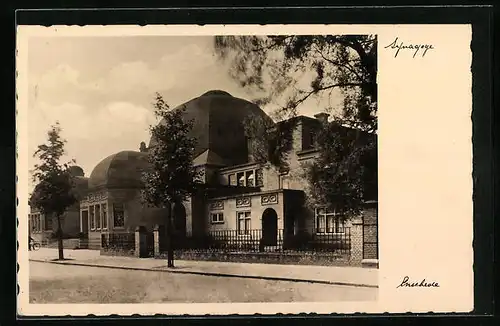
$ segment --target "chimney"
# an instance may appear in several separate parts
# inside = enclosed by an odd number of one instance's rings
[[[313,116],[322,123],[326,124],[328,121],[328,117],[329,119],[330,114],[324,112],[320,113],[317,114]]]
[[[147,150],[145,142],[141,142],[140,145],[140,152],[147,152]]]

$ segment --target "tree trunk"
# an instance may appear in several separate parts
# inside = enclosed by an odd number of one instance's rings
[[[61,224],[61,216],[59,215],[57,215],[57,225],[58,227],[57,232],[58,246],[58,250],[59,260],[64,260],[63,245],[63,234]]]
[[[175,204],[171,203],[170,208],[170,213],[167,220],[166,230],[167,236],[167,266],[170,267],[174,267],[174,257],[173,238],[172,240],[173,234],[173,227],[172,223],[174,214],[174,205]]]

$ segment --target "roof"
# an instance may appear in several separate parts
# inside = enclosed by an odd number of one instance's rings
[[[122,151],[107,157],[97,164],[93,170],[88,181],[88,186],[90,190],[103,187],[108,188],[137,188],[143,186],[142,180],[142,173],[148,169],[149,165],[147,158],[147,153],[132,151]]]
[[[79,199],[83,197],[87,192],[88,190],[89,178],[81,176],[77,176],[73,178],[74,182],[74,187],[76,191],[76,195],[77,199]]]
[[[272,120],[259,106],[246,100],[235,97],[224,91],[218,90],[211,90],[175,108],[174,110],[185,108],[184,117],[186,121],[190,120],[194,120],[194,124],[192,129],[189,134],[196,139],[197,143],[194,154],[195,157],[202,155],[206,150],[216,153],[228,165],[242,164],[248,162],[248,155],[247,142],[244,128],[247,117],[256,116],[268,120],[272,123]],[[154,147],[156,143],[155,138],[151,138],[149,147]]]
[[[74,176],[73,179],[73,193],[77,200],[79,200],[84,196],[85,196],[88,190],[88,186],[89,178],[81,176]],[[31,207],[31,203],[30,203],[32,198],[34,194],[39,188],[39,184],[37,184],[34,189],[32,194],[30,196],[28,203],[30,205],[32,213],[33,212],[40,211],[35,207]]]
[[[193,165],[196,166],[204,165],[219,166],[227,166],[227,164],[224,159],[223,159],[217,154],[213,151],[209,149],[208,149],[198,156],[193,160]]]

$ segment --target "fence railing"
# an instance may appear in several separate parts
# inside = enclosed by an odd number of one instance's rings
[[[314,232],[302,232],[295,234],[288,234],[281,229],[271,232],[260,229],[247,230],[243,232],[236,230],[230,230],[210,231],[205,234],[193,234],[189,232],[184,235],[174,234],[172,238],[172,244],[175,251],[201,252],[239,252],[243,253],[262,252],[287,254],[304,253],[319,253],[327,255],[342,255],[349,254],[351,249],[351,239],[350,228],[346,227],[334,230],[337,232],[321,232],[321,230],[314,230]],[[124,251],[134,251],[136,242],[135,233],[101,234],[101,248],[109,251],[119,250]],[[154,233],[148,231],[145,235],[147,255],[154,256]],[[167,252],[167,236],[163,231],[159,236],[159,246],[160,252]]]
[[[103,249],[114,250],[135,250],[135,233],[111,233],[109,234],[101,234],[101,246]]]
[[[345,254],[350,252],[351,245],[350,228],[337,229],[335,233],[329,232],[302,232],[298,234],[286,234],[283,229],[275,232],[267,232],[260,229],[248,230],[244,232],[236,230],[231,230],[211,231],[204,235],[194,235],[189,233],[184,236],[176,235],[173,239],[173,245],[176,250],[212,251],[239,252],[279,252],[283,253],[304,252],[319,252],[327,254]],[[166,247],[160,244],[160,250],[164,251]]]

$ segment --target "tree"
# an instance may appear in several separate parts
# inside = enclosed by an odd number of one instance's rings
[[[34,190],[30,198],[30,206],[38,208],[45,218],[51,218],[55,216],[57,220],[57,229],[56,234],[58,241],[58,250],[59,260],[64,260],[63,245],[63,232],[61,223],[61,219],[66,209],[76,202],[73,177],[70,171],[70,163],[60,163],[61,158],[65,153],[64,146],[66,141],[60,137],[61,129],[59,123],[55,123],[48,132],[48,143],[39,145],[34,154],[41,162],[35,165],[33,172],[33,180],[36,185]]]
[[[321,129],[317,139],[318,157],[306,167],[304,176],[309,186],[309,201],[312,206],[323,206],[336,212],[341,220],[350,216],[359,214],[362,209],[364,202],[368,199],[375,199],[377,192],[377,139],[374,135],[355,129],[345,127],[336,123],[331,123],[326,125]]]
[[[339,91],[344,100],[341,110],[336,115],[345,124],[371,132],[377,130],[377,84],[376,80],[377,70],[377,40],[375,35],[290,35],[286,36],[215,36],[214,41],[215,52],[221,60],[230,62],[230,75],[243,87],[249,88],[259,94],[255,100],[256,104],[265,105],[277,99],[283,99],[276,113],[277,118],[292,117],[296,115],[298,107],[311,98],[327,100],[339,95],[333,91]],[[333,106],[324,109],[334,111]]]
[[[185,109],[181,107],[172,111],[161,95],[157,93],[154,101],[155,115],[162,121],[158,124],[150,127],[152,138],[156,140],[156,145],[148,149],[148,161],[151,168],[143,173],[143,179],[145,186],[142,192],[143,201],[152,206],[164,208],[170,208],[170,212],[166,227],[167,235],[167,258],[169,267],[174,267],[172,222],[175,212],[175,206],[179,205],[196,191],[198,173],[192,164],[196,142],[196,139],[189,135],[193,125],[193,121],[184,121],[183,117]]]
[[[305,178],[310,181],[309,197],[316,205],[335,206],[346,212],[355,212],[359,210],[359,204],[373,189],[367,189],[363,182],[373,183],[376,178],[377,87],[377,40],[375,35],[292,35],[288,36],[215,36],[214,41],[215,52],[222,61],[231,63],[229,73],[241,86],[251,90],[256,94],[255,103],[259,105],[267,105],[279,99],[278,108],[274,113],[276,121],[296,117],[298,108],[314,98],[324,105],[323,110],[333,115],[333,122],[322,126],[317,137],[318,160],[305,169]],[[275,133],[275,138],[285,136],[285,140],[273,140],[277,151],[289,151],[290,134],[293,127],[293,123],[285,129],[285,133]],[[260,146],[260,152],[281,169],[286,169],[283,159],[277,160],[272,157],[283,157],[287,154],[276,155],[275,151],[269,151],[269,146]],[[248,123],[247,133],[250,138],[264,138],[262,130],[267,128],[258,127],[258,122]],[[340,108],[330,104],[333,98],[342,98]]]

